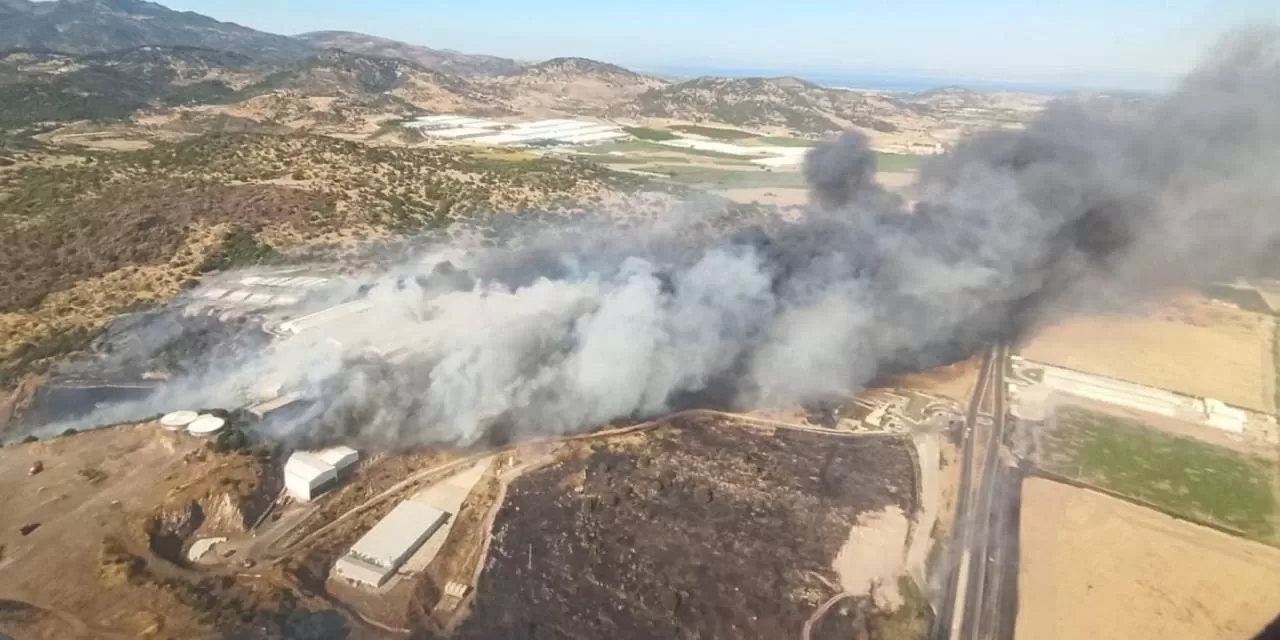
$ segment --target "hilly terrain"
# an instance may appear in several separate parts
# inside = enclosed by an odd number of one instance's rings
[[[666,86],[666,81],[632,71],[616,65],[583,58],[564,57],[526,66],[517,73],[477,79],[479,83],[492,93],[505,99],[514,110],[534,113],[558,110],[573,113],[601,113],[607,111],[608,106],[631,99],[645,91]]]
[[[266,33],[191,12],[179,12],[145,0],[58,0],[46,2],[23,0],[5,0],[0,5],[0,49],[27,48],[72,53],[104,52],[150,45],[195,47],[237,52],[266,60],[290,59],[309,54],[313,49],[306,42],[285,36]]]
[[[463,76],[490,75],[506,75],[519,73],[525,65],[512,59],[486,55],[466,54],[455,51],[436,49],[348,31],[318,31],[298,35],[294,37],[319,49],[339,49],[354,53],[385,58],[396,58],[409,61],[434,71]]]
[[[638,176],[613,172],[591,163],[535,157],[497,158],[444,149],[409,149],[376,147],[322,136],[242,134],[210,134],[134,152],[83,153],[77,157],[61,156],[57,163],[27,162],[0,169],[0,310],[0,385],[7,386],[20,371],[90,335],[121,311],[172,297],[191,278],[209,270],[273,261],[341,260],[349,264],[359,263],[365,250],[384,254],[386,241],[399,236],[446,233],[458,239],[493,237],[507,212],[537,211],[553,217],[570,216],[640,191],[660,192],[666,189]]]
[[[263,73],[254,61],[243,55],[220,51],[185,47],[147,46],[109,53],[78,55],[26,50],[14,50],[0,56],[0,125],[14,126],[38,122],[90,119],[98,120],[125,118],[138,109],[154,104],[176,105],[228,99]]]
[[[951,142],[969,131],[968,124],[988,127],[1019,123],[1046,102],[1042,97],[1011,94],[982,94],[961,89],[949,89],[919,94],[900,94],[827,88],[793,77],[763,78],[734,78],[702,77],[647,90],[630,101],[613,106],[608,112],[613,116],[641,119],[649,118],[722,124],[809,136],[820,136],[850,129],[860,130],[886,146],[904,147],[904,141],[927,131],[950,130],[948,134],[931,136],[935,142]],[[932,149],[922,148],[917,152],[930,153]]]
[[[80,120],[125,120],[139,110],[172,107],[246,104],[244,110],[260,112],[262,118],[286,121],[319,109],[331,120],[335,111],[359,109],[387,116],[401,117],[427,111],[504,111],[504,107],[496,99],[460,77],[437,72],[404,60],[372,57],[332,49],[282,64],[264,64],[241,54],[185,47],[149,46],[107,53],[74,55],[16,49],[0,56],[0,126]]]
[[[621,218],[643,217],[680,185],[768,187],[740,202],[792,197],[772,191],[786,184],[803,195],[797,170],[769,171],[738,154],[660,144],[729,136],[799,152],[815,138],[848,128],[866,131],[879,150],[929,154],[975,127],[1015,125],[1040,103],[1025,96],[977,94],[951,89],[912,96],[829,89],[794,78],[701,78],[675,83],[595,60],[567,57],[532,63],[432,49],[349,32],[314,32],[291,39],[138,0],[0,1],[0,58],[0,271],[0,388],[83,342],[119,312],[168,299],[205,270],[265,261],[332,260],[358,264],[377,246],[427,234],[465,243],[507,242],[504,219],[609,211]],[[546,117],[586,116],[613,120],[641,139],[577,148],[576,155],[520,149],[487,149],[443,143],[406,124],[411,118],[437,113],[487,116],[511,123]]]

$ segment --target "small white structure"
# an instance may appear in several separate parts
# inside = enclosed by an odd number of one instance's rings
[[[215,434],[224,428],[225,424],[225,420],[216,416],[206,414],[200,416],[193,421],[189,423],[187,429],[190,434],[200,436],[207,436]]]
[[[1226,405],[1222,401],[1210,398],[1204,398],[1206,425],[1236,434],[1243,434],[1248,416],[1246,412],[1240,409]]]
[[[160,419],[161,426],[170,431],[177,431],[185,429],[192,423],[198,419],[199,415],[196,411],[182,410],[172,412],[165,415]]]
[[[335,576],[361,586],[376,588],[385,583],[388,579],[414,551],[444,524],[449,517],[447,513],[431,506],[413,501],[407,501],[399,504],[351,547],[349,552],[336,562],[333,571]]]
[[[361,300],[336,305],[308,315],[285,322],[280,324],[280,329],[286,333],[296,335],[308,330],[336,321],[353,321],[355,317],[369,311],[372,307],[371,303]]]
[[[301,451],[292,454],[285,464],[284,471],[284,482],[286,491],[299,500],[309,501],[322,494],[337,482],[337,469],[313,452]]]

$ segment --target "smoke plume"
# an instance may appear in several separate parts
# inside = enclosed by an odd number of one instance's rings
[[[922,168],[913,206],[881,190],[873,179],[874,155],[861,135],[849,133],[818,146],[806,159],[813,203],[803,220],[694,246],[684,241],[678,223],[644,233],[595,234],[571,246],[550,241],[519,250],[494,249],[469,258],[465,274],[431,273],[431,263],[409,265],[378,278],[366,299],[371,308],[356,319],[278,342],[247,362],[174,386],[168,398],[193,404],[241,400],[265,379],[304,392],[318,401],[276,434],[303,445],[342,441],[373,449],[474,441],[497,421],[525,434],[571,433],[624,417],[655,415],[707,396],[742,408],[796,402],[854,390],[884,372],[929,367],[962,357],[995,340],[1015,338],[1049,318],[1259,271],[1276,246],[1280,197],[1280,40],[1274,27],[1233,32],[1172,94],[1148,100],[1097,99],[1057,103],[1021,130],[979,134]]]

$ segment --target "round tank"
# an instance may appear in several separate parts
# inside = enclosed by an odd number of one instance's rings
[[[221,430],[225,425],[225,419],[210,415],[202,415],[188,425],[188,432],[194,435],[211,435]]]
[[[165,415],[160,419],[160,425],[167,429],[176,431],[187,427],[198,419],[199,415],[194,411],[183,410],[171,412]]]

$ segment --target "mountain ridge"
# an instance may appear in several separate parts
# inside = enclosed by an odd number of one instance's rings
[[[305,55],[312,50],[306,43],[286,36],[263,32],[230,22],[223,22],[195,12],[177,11],[146,0],[57,0],[50,2],[32,2],[28,0],[5,0],[4,11],[0,11],[0,49],[24,48],[45,49],[66,53],[97,53],[149,45],[172,46],[193,46],[244,53],[265,60],[284,60]]]
[[[524,68],[523,64],[513,59],[481,54],[469,54],[446,49],[438,49],[351,31],[326,30],[298,34],[293,37],[316,47],[340,49],[354,53],[407,60],[432,70],[464,76],[485,75],[501,75],[517,73]]]

